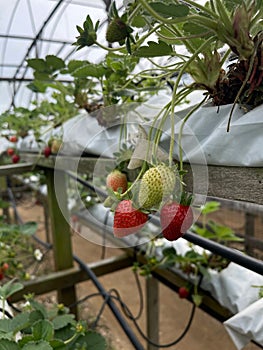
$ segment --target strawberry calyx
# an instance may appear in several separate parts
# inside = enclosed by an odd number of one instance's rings
[[[182,205],[186,206],[190,206],[193,200],[193,194],[188,193],[184,191],[183,191],[181,195],[180,202],[178,202]]]

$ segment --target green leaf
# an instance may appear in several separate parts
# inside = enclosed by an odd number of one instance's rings
[[[20,350],[20,348],[18,344],[16,342],[5,339],[1,339],[0,345],[0,349],[3,350]]]
[[[38,224],[37,223],[32,221],[33,222],[26,222],[26,223],[19,226],[19,229],[22,234],[30,236],[34,235],[36,233],[38,226]]]
[[[216,211],[219,210],[220,206],[220,203],[216,201],[209,201],[207,202],[206,202],[204,206],[201,209],[202,214],[208,214]]]
[[[54,339],[49,342],[52,347],[52,349],[60,348],[64,347],[64,342],[62,340],[58,339]]]
[[[134,27],[141,28],[145,26],[146,24],[146,23],[145,19],[141,16],[137,15],[139,16],[135,16],[132,20],[131,25]]]
[[[53,350],[49,343],[47,341],[41,340],[42,341],[34,342],[28,342],[23,348],[23,350]]]
[[[75,322],[74,319],[74,315],[70,314],[65,314],[67,315],[59,315],[52,320],[55,331],[56,330],[63,328],[69,324],[73,324]]]
[[[185,5],[181,4],[171,4],[167,5],[162,2],[153,2],[155,3],[150,3],[150,5],[154,11],[155,11],[159,14],[168,17],[184,17],[188,15],[189,11],[189,7]]]
[[[1,336],[6,333],[10,333],[11,332],[12,334],[13,330],[12,323],[12,319],[2,318],[4,319],[0,319],[0,328]]]
[[[30,342],[34,341],[34,339],[32,335],[30,334],[31,335],[26,335],[24,334],[22,338],[18,341],[20,348],[23,348],[24,345]]]
[[[47,84],[38,80],[36,80],[33,82],[28,84],[27,87],[28,88],[32,91],[38,93],[36,92],[43,93],[45,92],[47,88]]]
[[[147,42],[148,46],[142,46],[133,52],[133,56],[134,55],[138,57],[157,57],[169,55],[173,52],[172,47],[164,42],[165,41],[159,41],[158,43],[151,41]]]
[[[86,348],[90,350],[105,350],[107,349],[107,345],[104,337],[98,333],[92,332],[93,331],[89,331],[83,336],[78,337],[77,343],[81,345],[84,345],[85,343]]]
[[[52,323],[48,320],[39,320],[34,324],[32,328],[32,333],[35,341],[36,340],[46,340],[48,341],[52,339],[54,335],[54,328]]]
[[[46,62],[48,66],[53,72],[61,69],[65,67],[65,65],[64,61],[60,58],[54,55],[47,55],[46,58]]]
[[[29,59],[27,60],[28,66],[40,72],[46,72],[47,70],[47,65],[44,59],[34,58],[33,59]]]
[[[215,237],[217,240],[226,241],[243,241],[243,238],[241,238],[235,235],[235,233],[232,228],[231,228],[227,226],[221,225],[211,220],[208,223],[209,226],[214,233]]]
[[[47,311],[44,305],[33,299],[30,299],[29,301],[31,306],[37,311],[38,311],[42,314],[44,318],[47,318]]]
[[[28,327],[29,323],[29,314],[27,313],[22,312],[22,313],[18,314],[12,319],[11,320],[11,324],[12,330],[15,334],[16,333]]]
[[[192,228],[193,232],[194,232],[199,235],[206,238],[211,239],[215,238],[215,234],[209,230],[205,227],[200,227],[196,225],[193,225]]]
[[[14,280],[10,280],[2,286],[0,288],[0,297],[3,297],[1,298],[6,299],[18,291],[23,289],[24,288],[23,284],[22,284],[18,282],[14,283]]]
[[[205,32],[207,32],[207,29],[205,29],[201,26],[200,26],[197,24],[189,22],[185,22],[187,23],[184,23],[183,28],[184,32],[195,35],[199,35]]]
[[[75,60],[71,60],[68,64],[68,71],[71,73],[87,64],[89,64],[89,62],[87,61]]]
[[[177,253],[174,247],[166,247],[168,248],[164,248],[162,251],[163,255],[166,256],[176,256],[177,254]]]
[[[72,73],[73,76],[76,77],[80,78],[93,77],[99,78],[106,74],[107,69],[101,66],[98,66],[94,64],[87,64],[77,69],[73,72]]]
[[[30,325],[32,325],[36,322],[40,320],[43,320],[44,319],[44,315],[38,310],[34,310],[30,312],[29,317],[29,321]]]
[[[36,80],[42,81],[46,83],[48,82],[52,82],[53,80],[54,79],[50,76],[50,72],[45,72],[35,71],[34,74],[35,81]]]
[[[178,40],[176,35],[170,31],[165,27],[162,27],[161,29],[157,31],[157,35],[159,34],[161,38],[161,40],[170,45],[182,45],[183,43],[183,41],[182,40]]]

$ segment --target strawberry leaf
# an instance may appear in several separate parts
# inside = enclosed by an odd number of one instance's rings
[[[185,5],[181,4],[171,4],[167,5],[162,2],[155,2],[150,4],[153,10],[162,15],[166,17],[184,17],[188,15],[189,11],[189,7]]]
[[[171,55],[173,51],[171,46],[167,44],[163,41],[159,41],[158,43],[151,41],[147,42],[148,46],[142,46],[133,52],[133,55],[139,57],[158,57],[162,56]]]

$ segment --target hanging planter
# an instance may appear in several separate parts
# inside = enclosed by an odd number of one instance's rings
[[[139,136],[134,153],[127,169],[138,169],[138,176],[125,191],[115,191],[109,188],[110,207],[114,211],[121,206],[123,200],[131,201],[133,210],[148,214],[160,211],[161,222],[167,222],[168,205],[177,206],[177,214],[185,208],[187,213],[191,216],[191,198],[186,197],[184,180],[185,170],[184,162],[200,163],[200,158],[204,158],[203,164],[246,165],[261,166],[261,160],[256,156],[252,157],[253,153],[260,147],[257,143],[250,149],[250,137],[255,141],[261,137],[256,135],[255,124],[260,123],[259,116],[262,104],[263,75],[262,71],[263,47],[262,22],[263,6],[261,1],[233,0],[211,0],[204,6],[190,0],[181,3],[138,0],[130,2],[122,14],[118,12],[114,3],[109,14],[110,20],[106,36],[114,47],[108,48],[98,42],[95,34],[99,24],[93,25],[89,15],[82,28],[77,27],[80,34],[75,44],[79,49],[84,46],[97,45],[107,50],[125,51],[129,55],[150,60],[152,67],[142,70],[136,76],[157,78],[166,80],[172,88],[170,99],[150,120],[147,131]],[[188,214],[183,215],[178,229],[173,214],[161,232],[174,230],[172,237],[179,238],[185,231],[184,226],[192,225],[187,218]],[[180,104],[196,90],[203,91],[203,95],[196,105],[178,112]],[[181,84],[186,73],[193,81],[187,85]],[[162,145],[167,154],[164,160],[159,151]],[[156,61],[157,56],[164,58],[161,63]],[[117,160],[116,167],[121,167]]]

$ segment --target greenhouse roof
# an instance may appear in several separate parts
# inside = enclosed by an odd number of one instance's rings
[[[94,21],[100,20],[100,26],[101,40],[105,40],[102,33],[106,26],[107,20],[107,10],[112,0],[10,0],[0,0],[1,7],[0,24],[0,92],[1,96],[0,105],[0,113],[8,109],[13,106],[19,106],[28,107],[30,101],[35,99],[34,93],[25,87],[33,77],[31,69],[27,67],[27,58],[44,58],[48,55],[56,55],[64,60],[79,59],[84,59],[92,62],[100,60],[105,54],[102,50],[95,46],[76,51],[76,47],[72,45],[78,35],[76,25],[81,25],[89,14]]]

